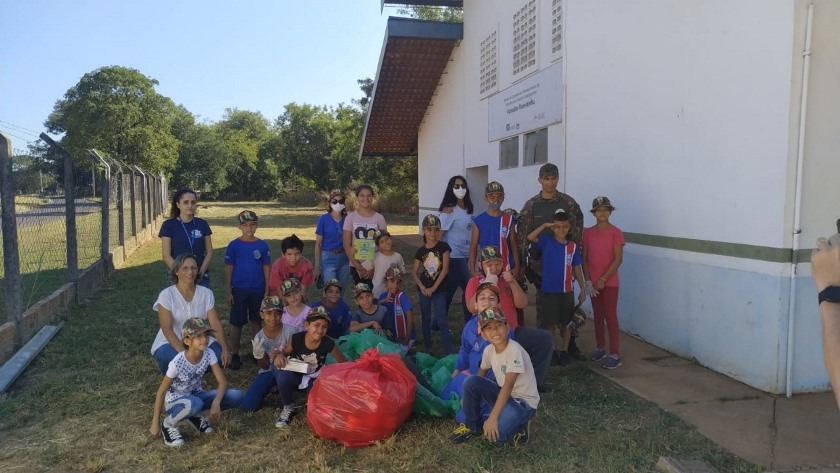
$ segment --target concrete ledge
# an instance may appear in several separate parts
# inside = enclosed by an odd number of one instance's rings
[[[46,345],[58,332],[63,325],[63,323],[57,326],[49,325],[45,326],[20,350],[10,359],[0,367],[0,392],[6,392],[12,384],[41,351]]]
[[[660,457],[660,458],[656,465],[657,470],[664,473],[718,473],[716,470],[705,462],[700,460],[684,460],[667,457]]]

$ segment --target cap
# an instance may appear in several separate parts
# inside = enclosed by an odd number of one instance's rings
[[[336,287],[340,290],[344,289],[343,288],[343,287],[339,280],[335,278],[332,278],[325,282],[324,289],[324,291],[331,287]]]
[[[379,245],[380,239],[383,237],[389,237],[391,236],[390,232],[386,231],[378,231],[375,236],[374,241],[376,245]]]
[[[479,284],[475,293],[477,299],[478,295],[486,289],[488,289],[495,293],[496,295],[500,295],[500,290],[499,286],[494,283],[490,282],[484,282]]]
[[[425,228],[435,227],[440,228],[441,224],[438,216],[431,214],[427,214],[424,218],[422,222],[422,227]]]
[[[385,272],[385,280],[392,280],[396,279],[398,280],[402,280],[404,276],[404,272],[399,267],[395,265],[391,265]]]
[[[593,212],[600,207],[607,207],[611,211],[615,210],[615,207],[611,203],[609,198],[604,196],[599,196],[593,199],[591,212]]]
[[[305,323],[310,323],[320,319],[331,323],[331,318],[326,310],[323,306],[319,306],[314,308],[310,309],[305,319]]]
[[[559,208],[554,212],[553,219],[555,221],[567,221],[569,220],[569,216],[567,212],[563,209]]]
[[[267,296],[261,301],[260,311],[282,311],[282,306],[280,298],[277,296]]]
[[[206,320],[195,317],[186,320],[182,327],[181,333],[183,338],[191,338],[197,335],[207,332],[214,332]]]
[[[479,257],[480,264],[492,260],[497,259],[501,260],[502,259],[500,251],[497,246],[487,246],[482,248]]]
[[[334,189],[330,191],[329,196],[329,200],[331,200],[335,197],[339,197],[346,198],[346,197],[343,191],[339,189]]]
[[[244,210],[238,214],[238,222],[241,224],[248,222],[258,222],[258,218],[257,214],[252,211],[248,210]]]
[[[496,181],[492,181],[486,185],[485,190],[485,195],[496,193],[504,194],[504,188],[501,183]]]
[[[478,320],[479,324],[482,329],[490,323],[494,322],[498,322],[502,323],[507,324],[507,320],[502,312],[499,308],[486,308],[478,314]]]
[[[367,284],[363,283],[359,283],[354,286],[353,292],[354,290],[354,297],[357,297],[363,293],[366,292],[372,293],[372,289]]]
[[[301,284],[299,280],[295,278],[289,278],[282,281],[280,288],[284,296],[292,292],[301,290]]]
[[[539,173],[539,177],[546,177],[550,176],[559,177],[559,169],[555,164],[551,163],[547,163],[540,167]]]

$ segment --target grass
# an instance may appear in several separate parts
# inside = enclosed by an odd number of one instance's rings
[[[62,332],[43,351],[0,403],[0,471],[244,471],[452,471],[487,472],[540,471],[563,472],[649,472],[661,455],[690,459],[703,459],[722,472],[756,472],[762,469],[730,454],[669,413],[611,383],[582,364],[549,370],[555,392],[544,397],[534,422],[532,442],[524,448],[494,447],[476,438],[463,446],[452,446],[446,440],[454,421],[413,415],[395,436],[366,449],[351,449],[314,437],[300,413],[285,432],[273,427],[277,412],[266,402],[262,409],[248,416],[236,411],[224,411],[214,434],[202,438],[187,425],[182,429],[189,443],[177,450],[148,435],[154,394],[161,378],[148,351],[158,325],[151,306],[163,282],[159,245],[151,243],[138,250],[123,269],[117,271],[97,298],[74,308]],[[281,238],[294,232],[306,241],[305,255],[312,256],[312,233],[319,210],[311,208],[281,209],[277,204],[247,204],[262,217],[258,235],[267,240],[276,256]],[[224,245],[237,234],[232,221],[244,204],[214,204],[200,211],[210,222],[214,232],[213,284],[217,301],[223,302],[221,276]],[[240,371],[226,371],[230,385],[245,389],[257,370],[248,361]],[[413,217],[386,217],[393,233],[415,233],[417,224]],[[397,240],[397,248],[409,262],[415,249]],[[454,337],[460,335],[460,313],[449,318]],[[227,308],[218,302],[219,312],[226,321]],[[416,289],[405,287],[416,301]]]

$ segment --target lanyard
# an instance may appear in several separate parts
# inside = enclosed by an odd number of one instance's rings
[[[188,243],[190,247],[190,251],[194,254],[194,246],[195,236],[188,231],[185,224],[179,217],[178,220],[180,222],[183,229],[187,237]],[[196,227],[195,221],[193,218],[193,231]]]

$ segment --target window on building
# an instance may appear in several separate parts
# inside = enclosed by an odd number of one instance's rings
[[[515,137],[500,141],[500,160],[499,169],[516,168],[519,164],[519,136],[513,136]]]
[[[547,127],[539,130],[525,134],[523,164],[523,166],[531,165],[535,164],[546,163],[548,155],[547,150],[547,146],[548,142],[547,137]]]

